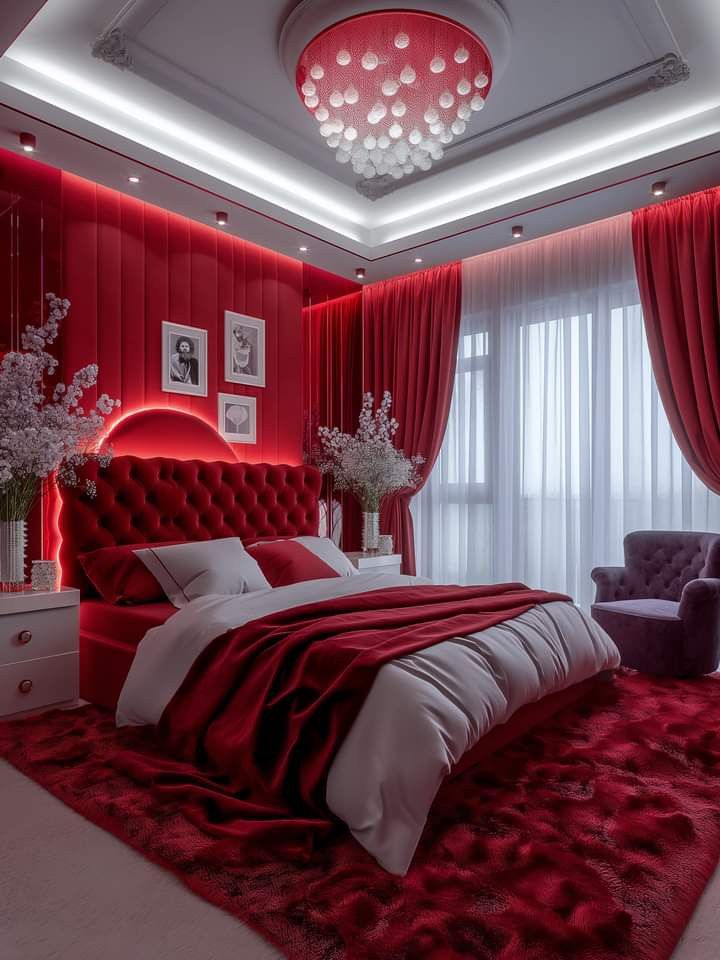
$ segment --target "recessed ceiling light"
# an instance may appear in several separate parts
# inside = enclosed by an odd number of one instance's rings
[[[423,258],[419,257],[415,257],[414,260],[415,263],[418,264],[423,262]]]
[[[355,274],[357,279],[362,280],[366,278],[366,269],[362,267],[355,268]]]
[[[513,225],[511,229],[512,237],[515,239],[519,239],[523,238],[524,230],[523,226],[518,224],[519,225]]]
[[[133,183],[131,184],[136,184],[140,182],[140,177],[136,175],[130,175],[132,176],[128,176],[128,182]]]
[[[227,225],[228,221],[228,216],[227,212],[222,211],[218,211],[215,215],[216,222],[218,226],[223,226]]]
[[[654,196],[664,196],[667,191],[667,181],[659,181],[654,183],[651,188],[651,191]]]
[[[25,152],[34,152],[37,148],[37,140],[34,134],[27,132],[21,132],[19,136],[19,141],[22,148]]]
[[[303,245],[298,248],[300,252],[304,252],[303,253],[308,251],[308,247],[304,245]]]

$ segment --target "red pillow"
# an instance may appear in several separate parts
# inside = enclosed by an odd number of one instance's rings
[[[339,573],[301,544],[291,540],[261,541],[246,548],[257,562],[266,578],[273,588],[311,580],[340,577]]]
[[[171,542],[118,545],[102,548],[79,555],[78,559],[86,575],[99,594],[105,601],[116,604],[136,604],[157,602],[166,600],[165,592],[155,578],[133,551],[140,549],[157,546],[168,546]]]

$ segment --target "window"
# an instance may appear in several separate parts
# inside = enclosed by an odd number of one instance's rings
[[[463,269],[463,309],[454,395],[444,445],[425,489],[413,500],[419,572],[441,582],[523,581],[531,585],[566,592],[587,606],[595,594],[589,573],[594,565],[622,562],[622,539],[629,530],[649,528],[720,529],[720,501],[694,477],[674,441],[654,383],[635,278],[628,218],[620,218],[465,262]]]

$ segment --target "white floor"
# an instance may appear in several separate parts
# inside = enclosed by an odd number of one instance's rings
[[[0,960],[198,960],[278,960],[282,955],[234,918],[191,894],[174,876],[149,862],[114,837],[89,823],[4,762],[0,760],[0,808],[2,815],[0,834]],[[716,960],[720,953],[720,869],[703,897],[673,960]]]

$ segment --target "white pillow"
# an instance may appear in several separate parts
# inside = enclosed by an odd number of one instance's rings
[[[181,608],[195,598],[212,594],[235,595],[271,587],[256,561],[244,548],[238,537],[226,538],[139,549],[134,552],[160,584],[169,599],[176,607]]]
[[[299,536],[292,539],[299,543],[320,558],[342,576],[351,576],[359,572],[344,554],[329,537]]]

